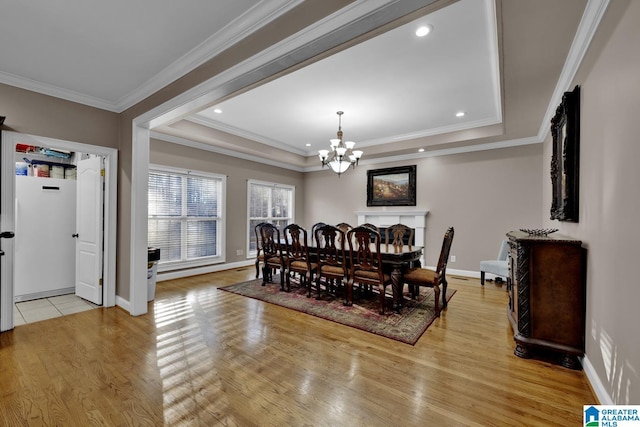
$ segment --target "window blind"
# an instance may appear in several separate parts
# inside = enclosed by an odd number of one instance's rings
[[[248,185],[248,204],[249,208],[248,235],[248,255],[255,255],[257,247],[255,230],[255,226],[259,223],[266,222],[272,223],[282,230],[286,226],[293,222],[294,192],[294,187],[281,184],[269,183],[249,180]]]
[[[221,242],[219,241],[221,216],[221,197],[222,179],[214,177],[197,175],[172,171],[150,170],[149,174],[148,241],[149,246],[158,247],[161,255],[160,264],[173,264],[177,267],[195,260],[209,259],[220,255]]]

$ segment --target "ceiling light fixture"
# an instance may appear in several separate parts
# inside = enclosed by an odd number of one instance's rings
[[[461,111],[456,113],[456,117],[461,117],[465,116],[465,112]]]
[[[217,108],[213,110],[215,112],[213,113],[220,114],[222,113],[222,110]]]
[[[329,166],[338,176],[347,171],[350,166],[355,167],[363,154],[363,152],[358,150],[353,150],[356,142],[350,141],[343,142],[343,133],[341,127],[341,117],[344,113],[338,110],[337,114],[339,117],[339,125],[336,138],[330,140],[330,146],[331,150],[319,150],[318,152],[322,163],[322,167]]]
[[[429,25],[425,25],[418,28],[415,33],[417,37],[423,37],[427,35],[433,30],[433,26]]]

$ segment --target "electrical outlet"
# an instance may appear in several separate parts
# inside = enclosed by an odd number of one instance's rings
[[[451,256],[451,260],[452,264],[454,262],[456,262],[456,256],[454,255]]]
[[[239,256],[243,255],[243,251],[242,249],[238,249],[236,252],[236,255]]]

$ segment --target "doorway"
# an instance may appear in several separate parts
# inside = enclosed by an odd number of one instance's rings
[[[4,230],[16,231],[16,185],[15,152],[16,144],[26,144],[35,146],[54,147],[60,150],[85,153],[95,153],[95,157],[104,158],[104,185],[100,184],[104,190],[104,212],[100,213],[104,220],[104,226],[100,223],[100,228],[104,230],[104,244],[100,251],[99,266],[103,280],[101,286],[98,290],[103,306],[108,307],[115,305],[115,242],[116,218],[117,150],[109,148],[36,136],[2,131],[2,179],[1,188],[2,192],[1,207],[2,214],[0,227]],[[12,329],[14,325],[15,278],[16,256],[22,256],[16,250],[15,241],[6,240],[2,242],[5,255],[1,260],[0,289],[0,331]],[[86,262],[81,263],[84,267]]]

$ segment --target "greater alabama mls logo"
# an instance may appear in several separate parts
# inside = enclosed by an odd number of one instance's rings
[[[584,427],[600,427],[599,421],[600,411],[593,406],[589,406],[584,412]]]
[[[613,427],[640,426],[640,405],[584,405],[584,427]]]

